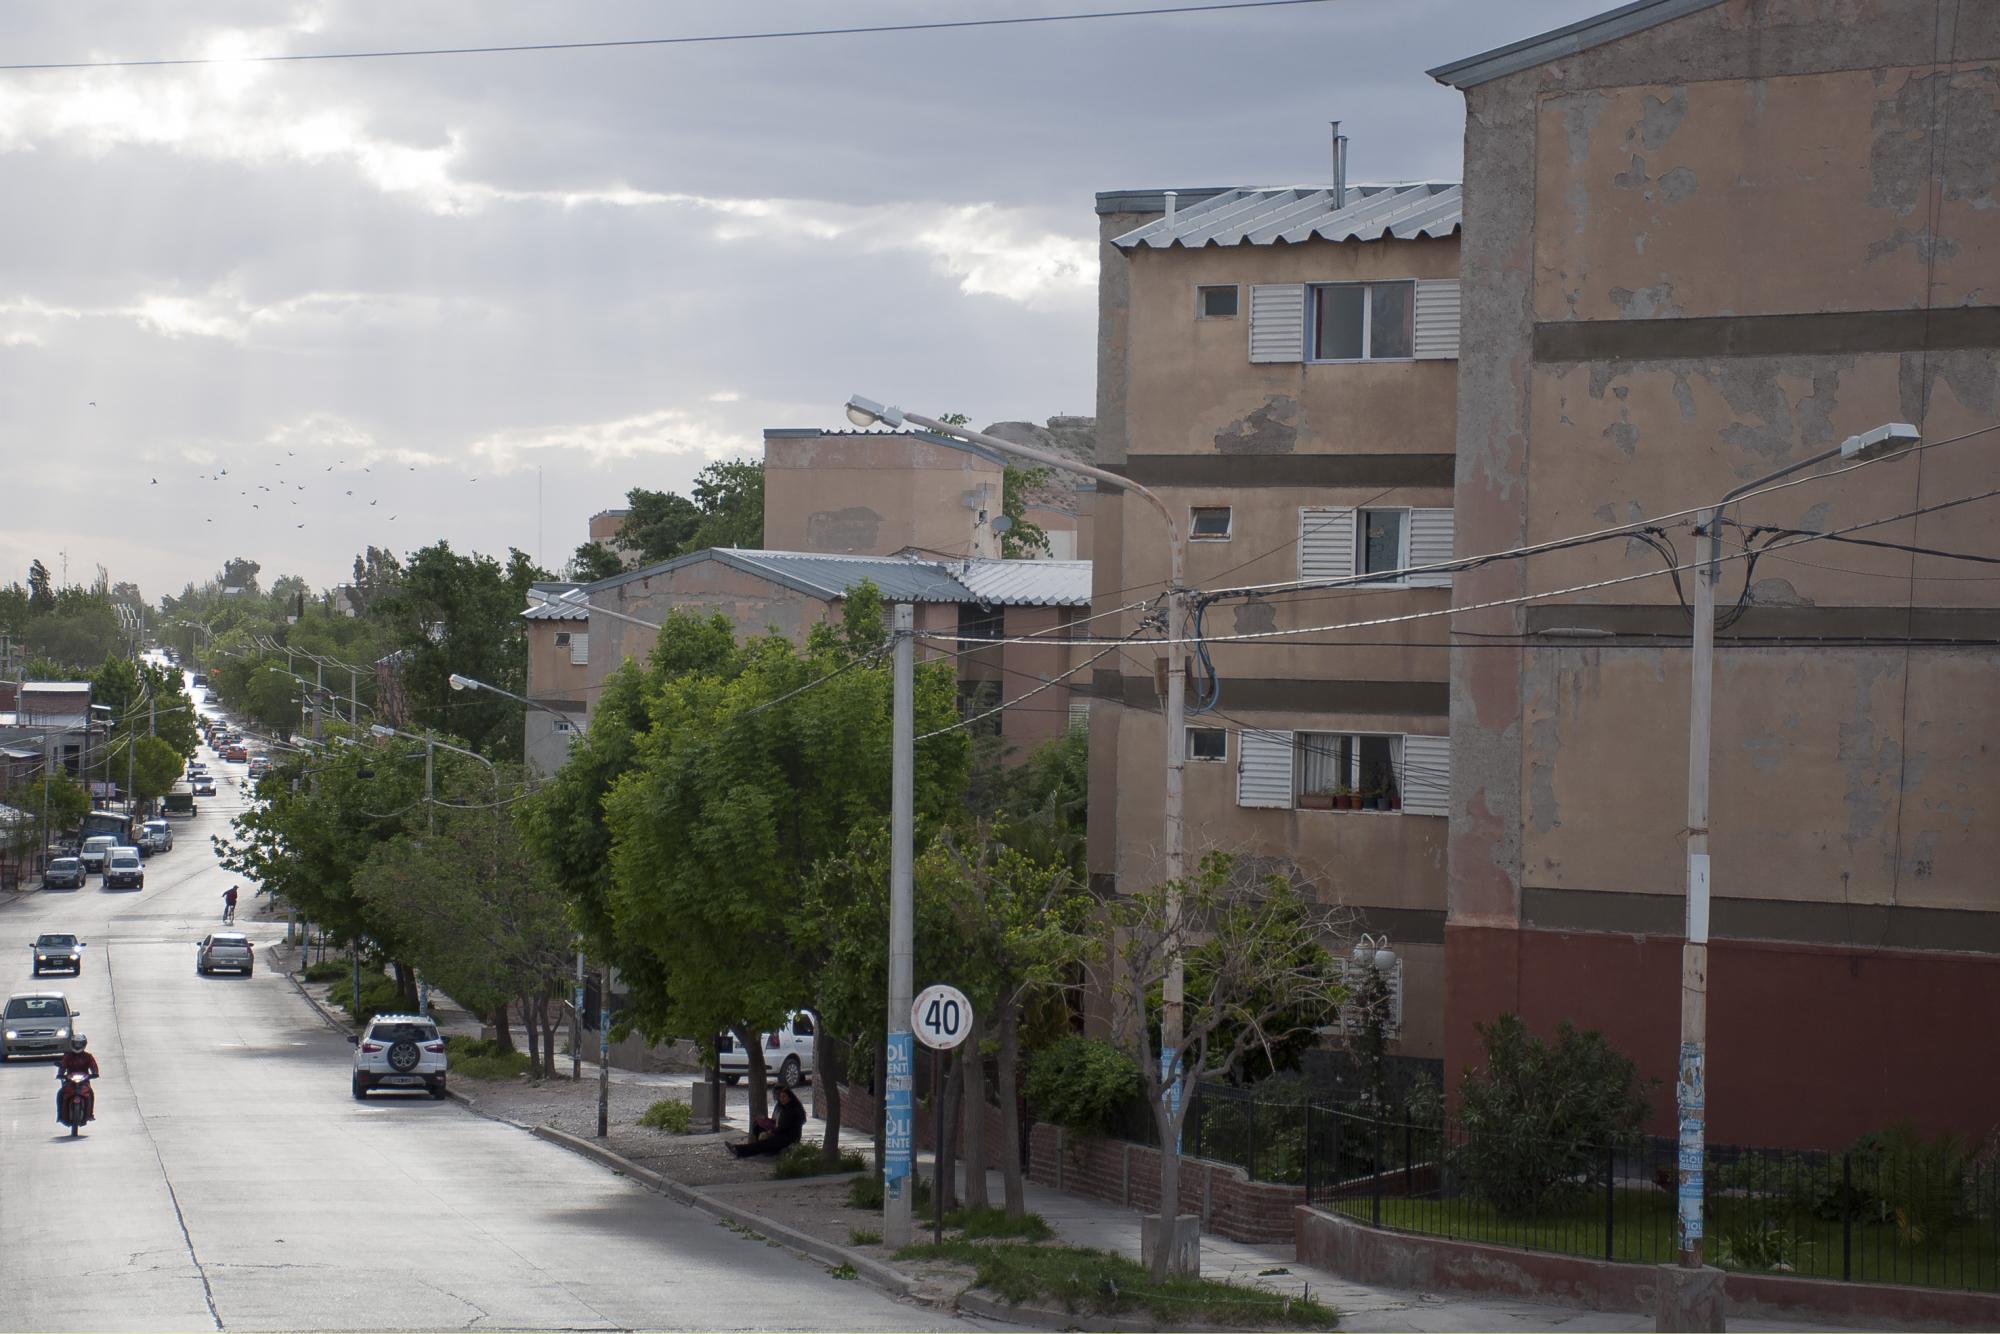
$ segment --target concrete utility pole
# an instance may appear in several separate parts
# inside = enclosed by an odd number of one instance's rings
[[[1703,1259],[1706,1122],[1705,1089],[1708,947],[1710,919],[1709,788],[1716,585],[1722,556],[1721,525],[1729,504],[1786,476],[1837,458],[1857,464],[1888,456],[1920,441],[1916,426],[1890,422],[1730,491],[1715,505],[1703,510],[1697,535],[1692,637],[1687,813],[1685,938],[1680,987],[1680,1045],[1677,1063],[1676,1102],[1678,1117],[1677,1260],[1682,1269],[1701,1269]],[[1669,1328],[1670,1301],[1659,1305],[1661,1328]]]
[[[886,1020],[887,1054],[883,1111],[885,1131],[884,1243],[891,1248],[909,1245],[913,1237],[914,1155],[913,1060],[915,1039],[910,1027],[913,978],[913,856],[914,634],[912,605],[902,602],[893,609],[892,847],[891,851],[889,971]]]
[[[581,1072],[581,1013],[585,998],[585,955],[580,943],[576,955],[576,973],[572,1019],[572,1082],[580,1082]]]
[[[1137,495],[1149,503],[1162,517],[1169,550],[1170,572],[1166,601],[1165,797],[1163,815],[1163,873],[1170,886],[1177,886],[1185,874],[1184,817],[1186,632],[1189,626],[1189,597],[1185,582],[1185,539],[1172,511],[1157,493],[1124,477],[1062,456],[855,396],[846,405],[847,416],[858,428],[881,424],[897,429],[907,423],[984,446],[1030,462],[1087,476],[1106,486]],[[1168,1098],[1178,1101],[1181,1081],[1175,1072],[1184,1033],[1184,965],[1176,949],[1163,979],[1160,1054],[1162,1080]],[[1179,893],[1173,889],[1166,904],[1168,938],[1177,932],[1180,912]],[[891,1014],[891,1033],[899,1022],[907,1026],[907,1014],[900,1022]]]
[[[609,1031],[611,1016],[610,1000],[611,990],[610,967],[608,963],[600,967],[600,1020],[598,1033],[599,1079],[597,1117],[597,1138],[604,1139],[608,1134],[609,1068]]]

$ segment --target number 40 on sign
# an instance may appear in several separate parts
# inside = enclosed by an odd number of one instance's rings
[[[969,1002],[962,992],[948,985],[938,984],[929,987],[919,994],[912,1007],[912,1028],[920,1041],[932,1049],[949,1050],[963,1043],[971,1031],[973,1012]]]

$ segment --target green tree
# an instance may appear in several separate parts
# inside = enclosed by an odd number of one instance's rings
[[[28,575],[30,607],[35,614],[45,615],[53,611],[55,606],[54,583],[51,573],[43,562],[36,558],[31,563]]]
[[[627,496],[629,513],[619,532],[619,540],[634,551],[639,565],[655,564],[710,547],[762,548],[764,478],[762,463],[745,460],[727,460],[709,464],[698,473],[691,488],[692,497],[634,487]],[[599,557],[588,549],[598,544],[589,543],[577,551],[577,565],[597,568]]]
[[[1252,882],[1236,875],[1232,856],[1217,852],[1204,857],[1195,877],[1131,893],[1107,905],[1097,921],[1111,1007],[1110,1031],[1132,1058],[1144,1079],[1161,1145],[1178,1145],[1190,1098],[1169,1096],[1176,1086],[1229,1078],[1255,1053],[1285,1044],[1334,1021],[1345,995],[1340,964],[1324,943],[1342,934],[1343,918],[1277,875]],[[1156,1048],[1161,988],[1176,958],[1184,964],[1185,986],[1181,1047],[1174,1053]],[[1180,1154],[1162,1150],[1159,1199],[1178,1201]],[[1155,1279],[1167,1278],[1176,1256],[1171,1229],[1163,1228],[1149,1264]]]
[[[182,772],[185,758],[167,741],[155,736],[135,733],[125,742],[130,751],[131,795],[141,802],[156,801],[170,791]],[[114,758],[112,771],[115,776],[121,757]]]
[[[1052,553],[1047,531],[1025,517],[1030,496],[1048,480],[1047,468],[1006,466],[1003,473],[1002,513],[1011,522],[1001,539],[1001,553],[1004,558],[1026,558]]]
[[[590,541],[578,547],[570,565],[569,578],[578,582],[589,583],[615,576],[624,570],[623,558],[610,547],[600,542]]]

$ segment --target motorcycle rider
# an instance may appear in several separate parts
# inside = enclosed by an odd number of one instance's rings
[[[59,1059],[56,1070],[58,1080],[57,1119],[62,1124],[63,1098],[67,1090],[68,1076],[77,1073],[86,1074],[93,1080],[99,1076],[99,1067],[93,1055],[88,1052],[86,1036],[78,1032],[71,1037],[69,1048]],[[91,1084],[85,1082],[78,1091],[84,1102],[84,1122],[94,1121],[94,1091]]]

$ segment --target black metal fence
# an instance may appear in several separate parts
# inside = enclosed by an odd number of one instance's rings
[[[1670,1263],[1676,1256],[1677,1145],[1649,1136],[1624,1144],[1571,1143],[1529,1135],[1469,1135],[1460,1125],[1369,1113],[1308,1098],[1267,1099],[1250,1090],[1205,1084],[1193,1090],[1182,1139],[1183,1153],[1240,1166],[1252,1180],[1302,1186],[1311,1204],[1377,1226],[1505,1246],[1635,1263]],[[1952,1144],[1893,1133],[1866,1137],[1844,1153],[1709,1145],[1705,1173],[1704,1258],[1730,1268],[1810,1277],[2000,1291],[2000,1166]]]

